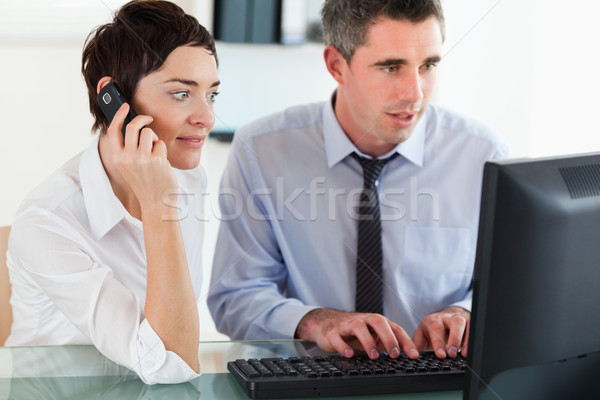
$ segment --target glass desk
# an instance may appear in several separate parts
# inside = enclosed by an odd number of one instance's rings
[[[110,361],[102,355],[92,346],[18,347],[0,347],[0,399],[61,399],[178,399],[221,399],[225,400],[248,399],[244,392],[231,375],[227,372],[226,363],[239,358],[287,357],[325,354],[313,344],[300,341],[291,340],[287,341],[256,341],[200,342],[199,352],[202,374],[199,378],[186,383],[171,385],[146,385],[131,371]],[[368,398],[381,400],[386,399],[413,400],[462,400],[462,391],[448,392],[372,396]]]

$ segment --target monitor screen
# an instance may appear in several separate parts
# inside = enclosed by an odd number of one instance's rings
[[[574,399],[600,398],[600,153],[528,160],[509,160],[487,163],[484,170],[478,242],[473,285],[474,293],[468,357],[468,365],[465,400]]]

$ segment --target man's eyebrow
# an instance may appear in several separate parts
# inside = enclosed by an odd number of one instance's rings
[[[441,62],[441,56],[431,56],[433,57],[428,57],[425,61],[426,64],[430,64],[433,63],[437,64],[437,63]]]
[[[394,59],[388,59],[377,62],[373,64],[374,66],[378,67],[382,67],[400,65],[404,65],[408,64],[408,61],[404,59],[396,59],[392,58]],[[440,56],[432,56],[427,58],[426,57],[424,64],[438,63],[442,60]]]
[[[372,65],[379,67],[391,66],[398,65],[404,65],[408,63],[405,59],[387,59],[375,63]]]
[[[195,87],[199,86],[198,82],[194,81],[195,80],[190,80],[178,78],[174,78],[166,81],[164,83],[176,82]],[[220,85],[221,83],[220,81],[216,81],[209,87],[215,87]]]

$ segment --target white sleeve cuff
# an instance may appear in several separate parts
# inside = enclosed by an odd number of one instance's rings
[[[200,375],[192,370],[186,362],[174,352],[166,350],[162,341],[150,325],[145,319],[140,326],[137,346],[138,362],[133,368],[145,384],[154,384],[161,383],[165,384],[186,382],[198,377]]]

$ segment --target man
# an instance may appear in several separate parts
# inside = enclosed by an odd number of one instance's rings
[[[221,205],[222,219],[216,252],[208,304],[219,330],[237,339],[298,338],[314,341],[323,349],[351,357],[356,349],[363,349],[374,360],[382,349],[395,358],[402,352],[415,359],[422,349],[433,348],[439,358],[467,352],[472,280],[482,169],[487,160],[504,157],[508,151],[486,127],[430,104],[444,36],[444,17],[438,0],[411,0],[357,2],[350,0],[329,0],[323,5],[322,18],[325,43],[325,65],[339,85],[330,102],[295,107],[245,126],[237,132],[222,182]]]

